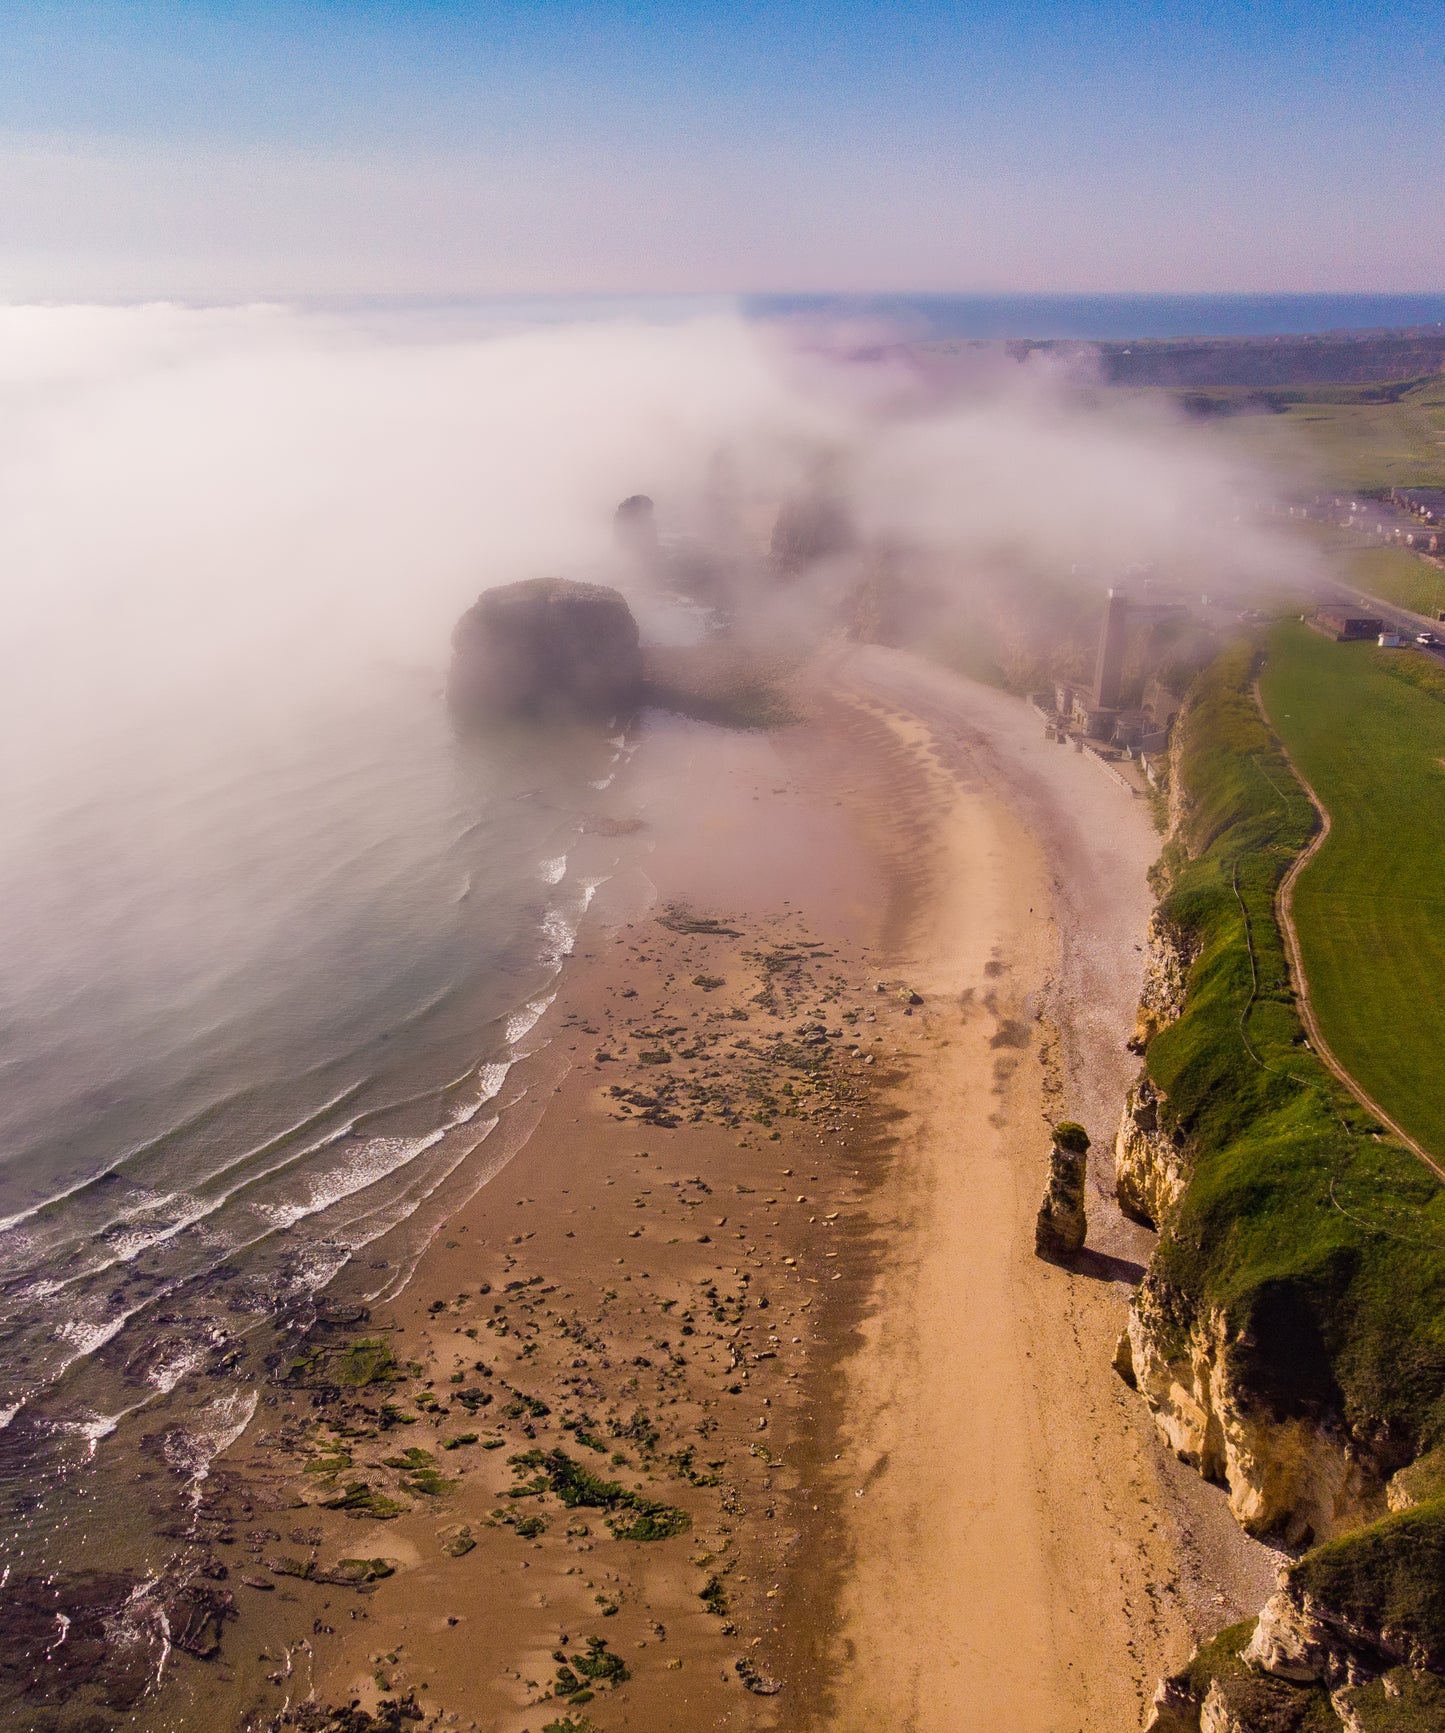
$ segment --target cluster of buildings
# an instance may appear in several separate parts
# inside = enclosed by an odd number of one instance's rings
[[[1445,524],[1445,489],[1431,488],[1393,488],[1390,495],[1391,503],[1426,525]]]
[[[1406,547],[1417,553],[1437,556],[1445,555],[1445,489],[1392,489],[1388,500],[1338,494],[1322,495],[1307,503],[1296,503],[1288,508],[1290,516],[1315,519],[1371,536],[1382,542]]]

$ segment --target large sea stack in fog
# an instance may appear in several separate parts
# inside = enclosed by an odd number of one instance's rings
[[[454,630],[446,696],[453,715],[466,726],[499,719],[571,720],[613,723],[627,719],[636,707],[641,693],[643,668],[638,627],[624,596],[613,588],[556,578],[536,578],[487,590],[462,617]]]

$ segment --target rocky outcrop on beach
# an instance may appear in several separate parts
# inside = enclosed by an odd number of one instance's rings
[[[1055,1127],[1050,1153],[1048,1183],[1036,1218],[1035,1243],[1037,1255],[1051,1261],[1060,1261],[1072,1256],[1083,1248],[1087,1227],[1085,1202],[1089,1140],[1082,1126],[1067,1122]]]
[[[638,626],[624,597],[614,588],[549,577],[505,585],[484,592],[459,621],[453,635],[453,657],[447,685],[448,706],[462,724],[475,725],[499,719],[610,721],[627,715],[638,703],[644,676]]]
[[[614,514],[614,538],[622,551],[637,557],[650,560],[658,555],[659,543],[653,499],[644,494],[634,494],[621,501]]]

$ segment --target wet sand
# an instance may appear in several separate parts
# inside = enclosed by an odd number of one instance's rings
[[[1135,1726],[1156,1676],[1257,1593],[1269,1556],[1239,1540],[1215,1493],[1171,1465],[1109,1360],[1149,1240],[1108,1203],[1111,1134],[1126,1081],[1154,840],[1144,807],[1082,759],[1048,744],[1027,708],[881,651],[835,663],[803,724],[769,740],[690,729],[639,755],[637,855],[598,901],[527,1071],[535,1128],[513,1161],[443,1230],[394,1306],[317,1333],[223,1473],[233,1517],[227,1555],[242,1615],[227,1643],[265,1631],[271,1676],[250,1691],[249,1724],[334,1725],[298,1704],[413,1704],[422,1722],[515,1733],[555,1726],[1089,1730]],[[1051,1119],[1081,1117],[1096,1138],[1089,1255],[1069,1271],[1038,1262],[1031,1241]]]

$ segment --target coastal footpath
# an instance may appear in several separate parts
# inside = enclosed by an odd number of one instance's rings
[[[1240,1526],[1288,1548],[1277,1586],[1256,1617],[1228,1626],[1159,1686],[1149,1726],[1168,1733],[1419,1733],[1445,1723],[1445,1212],[1445,1198],[1433,1174],[1382,1127],[1309,1048],[1276,912],[1281,886],[1319,821],[1255,698],[1258,647],[1238,642],[1198,677],[1179,723],[1172,754],[1167,845],[1156,873],[1159,895],[1136,1041],[1145,1058],[1116,1135],[1120,1207],[1160,1232],[1115,1361],[1177,1456],[1223,1487]]]

